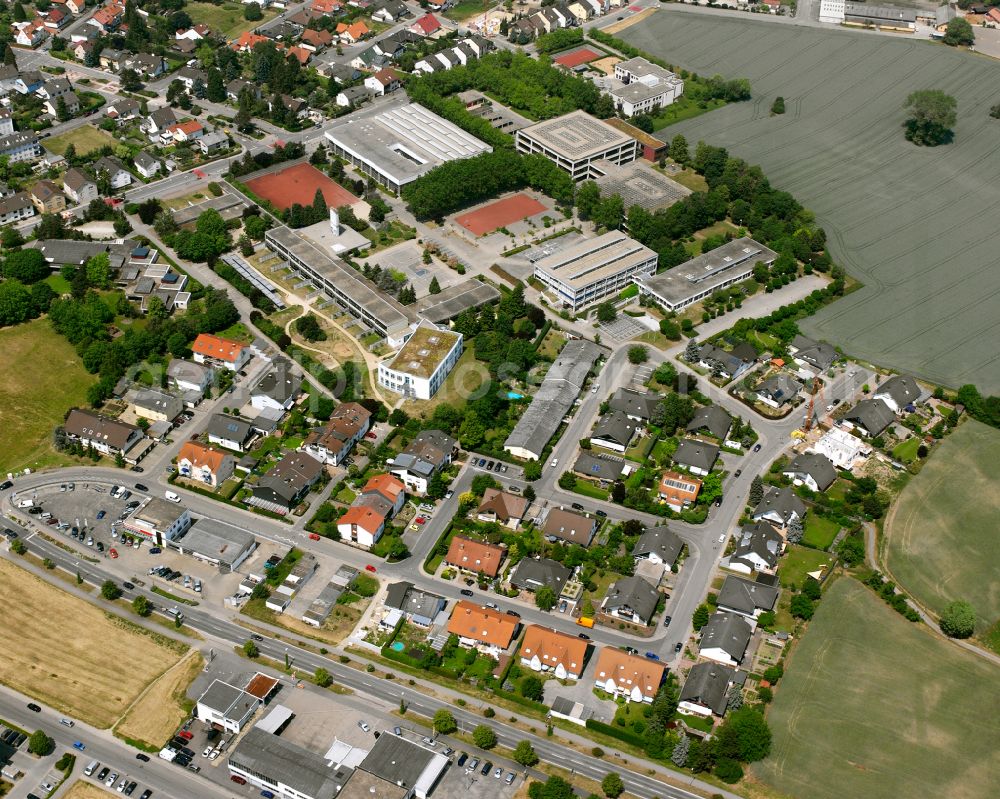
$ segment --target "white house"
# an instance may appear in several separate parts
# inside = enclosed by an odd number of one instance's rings
[[[210,725],[216,725],[233,734],[239,734],[248,723],[261,705],[261,700],[241,689],[220,680],[216,679],[199,698],[196,705],[196,718]]]
[[[871,448],[865,441],[838,427],[833,427],[826,433],[812,446],[811,451],[824,456],[839,470],[851,470],[856,462],[860,459],[865,459],[871,455]]]
[[[110,156],[103,156],[94,163],[94,170],[96,174],[106,173],[112,189],[119,189],[131,184],[133,180],[133,176],[118,159]]]
[[[293,406],[301,391],[301,378],[293,373],[291,361],[285,358],[276,358],[273,362],[270,369],[251,391],[251,405],[260,410],[267,409],[287,411]]]
[[[738,666],[743,660],[754,629],[744,616],[733,613],[718,612],[713,615],[702,630],[699,651],[700,656],[728,666]]]
[[[235,467],[235,460],[229,453],[205,445],[195,440],[189,440],[183,445],[177,456],[177,471],[181,476],[204,483],[214,488],[221,484],[233,474]]]

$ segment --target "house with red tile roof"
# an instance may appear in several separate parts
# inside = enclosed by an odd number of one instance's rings
[[[117,2],[111,2],[95,12],[88,21],[88,24],[95,26],[101,31],[107,33],[112,32],[119,28],[124,17],[125,5]]]
[[[344,23],[339,23],[336,28],[336,33],[342,41],[349,43],[355,43],[370,35],[371,31],[363,21],[360,20],[348,25]]]
[[[462,536],[453,536],[448,551],[443,562],[449,566],[453,566],[463,571],[475,574],[481,573],[490,578],[497,576],[506,551],[503,547],[473,540]]]
[[[460,645],[467,648],[474,648],[496,659],[509,647],[519,626],[519,620],[515,617],[463,600],[456,604],[447,628],[447,632],[458,636]]]
[[[439,20],[432,13],[428,13],[417,19],[409,28],[410,31],[418,35],[427,36],[431,36],[443,29]]]
[[[397,478],[389,474],[379,474],[371,477],[362,490],[362,495],[374,493],[386,499],[392,506],[391,514],[395,516],[402,508],[406,497],[404,484]]]
[[[364,505],[353,505],[338,519],[337,528],[342,540],[369,549],[380,539],[386,525],[387,517],[375,507]]]
[[[270,41],[267,37],[249,31],[245,31],[238,39],[232,41],[229,46],[235,51],[243,53],[250,52],[258,44]]]
[[[188,440],[182,447],[177,456],[177,471],[180,476],[205,483],[213,488],[217,487],[233,474],[235,467],[235,460],[230,454],[222,450],[202,444],[196,440]]]
[[[364,79],[364,84],[375,96],[382,96],[395,91],[400,88],[401,82],[399,74],[394,70],[390,68],[385,68]]]
[[[195,120],[189,120],[168,126],[165,131],[173,138],[175,142],[183,142],[192,141],[202,137],[205,133],[205,129],[199,121]]]
[[[313,0],[311,6],[312,10],[325,14],[330,14],[339,11],[343,8],[343,4],[338,0]]]
[[[521,664],[537,672],[551,672],[557,679],[579,679],[583,672],[588,643],[576,636],[538,625],[531,625],[526,628],[520,651]]]
[[[594,671],[594,678],[597,687],[613,695],[625,697],[628,701],[651,703],[657,693],[666,673],[666,666],[657,661],[631,654],[612,646],[606,646],[601,649]]]
[[[213,365],[217,364],[233,371],[241,369],[250,359],[251,355],[249,347],[239,342],[204,333],[198,336],[192,346],[193,358],[197,363]]]
[[[318,52],[330,46],[333,42],[333,36],[328,30],[321,30],[305,29],[300,37],[300,42],[302,47],[313,51]]]

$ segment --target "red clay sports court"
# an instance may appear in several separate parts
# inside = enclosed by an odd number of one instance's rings
[[[280,210],[286,210],[296,203],[305,206],[312,204],[317,189],[321,190],[328,207],[335,208],[347,205],[352,205],[358,201],[356,197],[313,166],[307,163],[301,163],[290,167],[257,177],[245,182],[246,186],[255,194],[271,203]]]
[[[587,48],[583,48],[569,52],[552,60],[569,69],[585,64],[598,59],[601,55]]]
[[[526,194],[518,194],[513,196],[490,204],[479,209],[456,217],[456,222],[477,236],[492,232],[500,228],[513,223],[536,215],[550,209]]]

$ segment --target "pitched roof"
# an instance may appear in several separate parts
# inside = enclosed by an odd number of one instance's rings
[[[411,582],[403,581],[388,585],[384,603],[386,607],[398,609],[405,612],[426,617],[431,617],[445,607],[446,601],[443,597],[415,587]]]
[[[705,428],[714,436],[720,439],[724,439],[728,433],[732,424],[732,416],[718,405],[709,405],[698,410],[686,428],[689,433]]]
[[[591,439],[598,439],[610,441],[627,447],[635,433],[636,425],[626,414],[618,410],[611,410],[600,418],[591,435]]]
[[[252,390],[253,395],[268,397],[278,403],[283,404],[298,396],[301,390],[302,379],[292,371],[292,364],[290,360],[279,356],[273,362],[268,371]]]
[[[798,359],[803,360],[821,370],[827,370],[838,355],[834,347],[824,342],[817,342],[802,335],[797,335],[791,340],[790,347],[795,349],[794,357]]]
[[[699,650],[703,651],[710,648],[720,648],[738,663],[742,660],[753,632],[752,627],[743,616],[733,613],[715,612],[702,630]]]
[[[640,557],[655,553],[667,564],[673,564],[679,555],[684,543],[675,533],[665,526],[660,526],[645,529],[634,547],[632,552],[633,556]]]
[[[622,475],[626,466],[624,459],[603,453],[593,453],[586,450],[581,450],[572,470],[580,474],[608,481],[618,480]]]
[[[202,333],[197,337],[192,346],[192,351],[203,356],[232,363],[237,362],[246,346],[242,343],[209,334]]]
[[[496,545],[481,542],[460,536],[453,536],[444,563],[475,572],[482,572],[489,577],[495,577],[499,571],[500,565],[505,554],[504,548]]]
[[[523,518],[528,506],[528,499],[493,488],[486,488],[478,509],[478,513],[494,513],[499,520],[506,522],[511,518],[519,520]]]
[[[67,170],[64,176],[63,183],[64,187],[76,193],[87,184],[96,185],[95,181],[80,169],[74,167]]]
[[[646,658],[632,655],[620,649],[610,646],[604,646],[600,651],[594,671],[595,679],[603,682],[612,678],[617,686],[630,690],[638,687],[643,696],[654,696],[662,682],[667,669],[663,663]]]
[[[735,674],[734,670],[721,664],[710,662],[703,662],[695,665],[690,671],[680,694],[680,702],[689,702],[710,708],[716,715],[721,716],[726,712],[728,701],[728,690]]]
[[[520,657],[530,659],[537,656],[543,666],[554,669],[561,664],[570,673],[582,673],[588,643],[576,636],[538,625],[530,625],[525,630],[520,650]]]
[[[753,511],[752,518],[758,518],[766,514],[776,514],[781,518],[783,523],[789,522],[793,514],[797,515],[800,519],[804,518],[807,508],[804,502],[797,496],[791,488],[787,487],[771,487],[758,505]]]
[[[463,600],[457,603],[448,624],[447,631],[464,638],[503,648],[509,646],[519,622],[518,618]]]
[[[252,424],[242,419],[224,414],[216,413],[211,416],[206,429],[210,436],[232,441],[242,442],[249,438],[252,431]]]
[[[801,388],[801,384],[786,374],[780,373],[771,376],[756,387],[756,392],[766,396],[779,405],[783,404],[796,396]]]
[[[430,35],[442,27],[440,22],[432,13],[428,13],[418,19],[409,27],[419,29],[423,35]]]
[[[796,473],[806,474],[812,477],[820,491],[824,491],[835,481],[837,474],[835,467],[827,457],[821,454],[812,452],[804,452],[796,456],[783,470],[783,474]]]
[[[129,439],[139,428],[112,418],[103,416],[87,410],[73,408],[70,412],[63,425],[66,432],[71,435],[90,440],[103,442],[116,449],[124,448]]]
[[[730,608],[751,615],[758,609],[765,611],[773,609],[777,600],[779,588],[729,575],[725,580],[717,598],[717,606],[721,608]]]
[[[859,424],[870,436],[878,436],[894,421],[895,417],[890,407],[881,399],[865,399],[860,402],[845,415],[844,419]]]
[[[756,568],[756,563],[752,556],[766,563],[770,569],[774,569],[777,565],[784,541],[782,537],[771,524],[764,520],[760,520],[753,524],[742,527],[738,535],[737,545],[730,558],[730,563],[740,561],[752,568]]]
[[[645,393],[626,388],[619,388],[609,401],[609,407],[613,410],[622,412],[630,416],[646,420],[650,419],[655,408],[663,398],[657,394]]]
[[[673,461],[677,464],[691,468],[697,468],[710,471],[718,457],[719,448],[714,445],[691,439],[682,439],[679,444],[673,456]]]
[[[294,499],[318,478],[323,469],[323,465],[313,458],[303,453],[295,452],[290,452],[260,478],[258,486],[269,489],[279,496],[285,499]]]
[[[372,507],[360,505],[352,505],[338,520],[338,525],[354,525],[361,528],[374,535],[385,522],[385,517]]]
[[[558,596],[571,575],[571,570],[559,562],[545,558],[522,558],[510,573],[509,580],[511,585],[519,589],[534,591],[543,586],[549,586]]]
[[[372,76],[376,80],[384,87],[390,85],[394,82],[398,82],[400,79],[400,75],[390,68],[383,68]]]
[[[596,530],[596,520],[561,508],[551,508],[547,516],[543,528],[543,533],[568,542],[580,544],[587,547],[591,541]]]
[[[228,453],[203,444],[195,440],[188,440],[182,447],[178,453],[177,460],[188,460],[194,467],[199,468],[207,467],[213,474],[218,472],[226,458],[231,457]]]
[[[189,135],[203,129],[202,124],[196,120],[189,120],[184,122],[176,123],[167,127],[167,132],[181,132],[187,135]]]
[[[372,476],[362,489],[363,493],[375,492],[380,494],[386,498],[390,503],[394,503],[401,493],[405,493],[405,486],[400,480],[392,475],[383,473]]]
[[[895,375],[887,380],[875,391],[873,396],[877,397],[884,394],[888,394],[899,408],[904,408],[909,405],[917,402],[923,393],[915,379],[908,375]]]
[[[659,600],[660,594],[656,587],[644,578],[637,575],[624,577],[611,584],[608,589],[605,601],[602,606],[604,610],[609,611],[619,608],[628,608],[637,616],[647,622],[652,618]]]

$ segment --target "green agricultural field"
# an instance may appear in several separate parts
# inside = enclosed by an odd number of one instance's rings
[[[39,319],[24,324],[0,330],[0,348],[5,366],[4,387],[4,402],[0,407],[0,474],[26,467],[35,469],[56,464],[61,457],[51,447],[51,431],[59,424],[70,407],[86,404],[87,389],[96,379],[85,371],[78,356],[66,340],[53,331],[47,320]]]
[[[848,353],[949,385],[973,382],[989,393],[1000,393],[1000,350],[995,346],[1000,308],[1000,271],[996,267],[1000,227],[982,224],[984,210],[1000,208],[1000,125],[986,113],[997,100],[1000,63],[938,44],[895,36],[878,36],[828,27],[814,28],[754,21],[741,14],[700,14],[662,7],[654,16],[619,33],[625,41],[699,74],[749,78],[754,97],[666,128],[656,135],[667,140],[682,132],[693,146],[700,140],[729,148],[733,154],[760,165],[774,186],[788,191],[813,211],[827,232],[832,256],[866,286],[800,323],[805,331],[842,346]],[[903,104],[910,91],[937,87],[957,97],[958,115],[954,144],[933,148],[919,148],[903,139]],[[788,112],[771,117],[771,102],[783,95]]]
[[[949,602],[958,599],[969,600],[977,610],[980,632],[1000,619],[1000,583],[997,579],[997,564],[1000,560],[1000,538],[995,530],[1000,516],[1000,480],[996,472],[997,454],[1000,449],[1000,432],[969,419],[947,437],[929,458],[920,473],[911,479],[901,495],[885,526],[887,564],[894,578],[919,601],[937,613]]]
[[[114,147],[118,141],[108,133],[90,124],[86,124],[60,135],[51,137],[45,141],[45,148],[61,156],[72,142],[78,155],[83,155],[101,147],[108,146]]]
[[[807,799],[930,797],[985,799],[996,795],[996,777],[1000,770],[1000,718],[988,709],[990,688],[1000,679],[1000,669],[931,634],[927,629],[906,621],[864,586],[850,578],[839,578],[826,593],[807,631],[788,661],[767,719],[773,734],[772,755],[752,768],[755,775],[785,795]]]

